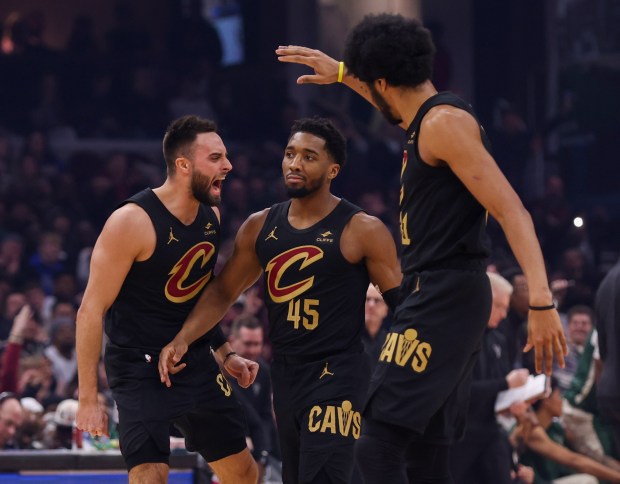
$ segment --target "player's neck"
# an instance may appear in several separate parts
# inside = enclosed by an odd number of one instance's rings
[[[414,88],[399,88],[394,95],[395,100],[395,104],[398,108],[400,116],[403,121],[401,125],[407,129],[413,120],[423,103],[438,92],[429,79],[422,84]]]
[[[185,225],[191,224],[195,219],[198,211],[199,203],[192,195],[188,189],[182,186],[171,179],[167,179],[163,185],[157,188],[153,189],[153,191],[164,205],[169,212],[176,217],[179,221]]]
[[[291,199],[291,204],[288,215],[288,221],[295,229],[302,229],[310,227],[327,216],[336,206],[340,200],[328,191],[319,191],[304,197]]]

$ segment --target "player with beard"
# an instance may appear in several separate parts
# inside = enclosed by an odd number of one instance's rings
[[[120,448],[128,468],[130,483],[167,483],[169,454],[169,428],[172,423],[185,435],[187,449],[199,452],[209,463],[223,484],[256,483],[257,468],[246,446],[243,414],[211,353],[211,347],[227,371],[245,388],[252,383],[257,371],[257,364],[236,356],[225,357],[231,349],[218,327],[195,342],[184,357],[190,368],[184,374],[173,377],[174,389],[165,389],[158,380],[157,359],[160,350],[178,331],[205,287],[211,282],[220,242],[219,204],[221,200],[222,182],[232,167],[225,148],[213,122],[192,115],[173,121],[164,136],[163,151],[167,169],[167,178],[162,186],[142,191],[123,202],[107,221],[93,250],[89,279],[77,320],[77,350],[79,385],[79,405],[76,426],[96,436],[108,433],[106,410],[97,403],[97,369],[102,341],[102,323],[105,316],[105,331],[109,340],[105,353],[106,373],[119,413]]]
[[[489,212],[499,223],[527,279],[529,290],[528,338],[524,351],[535,349],[536,371],[551,374],[554,354],[562,367],[567,348],[559,317],[553,303],[542,254],[529,214],[490,154],[488,140],[471,106],[451,92],[438,93],[431,81],[435,49],[429,31],[416,20],[392,14],[367,15],[347,36],[342,63],[317,50],[298,46],[281,46],[275,51],[280,61],[308,65],[315,73],[299,77],[297,82],[323,84],[342,82],[377,108],[389,122],[406,130],[401,170],[400,211],[403,283],[394,320],[372,377],[364,415],[364,432],[356,451],[367,483],[434,482],[449,483],[449,446],[462,436],[471,376],[491,309],[491,290],[485,271],[489,250],[485,229]]]
[[[282,163],[284,179],[290,200],[249,216],[238,232],[233,253],[214,282],[208,286],[177,336],[160,353],[159,368],[162,381],[170,386],[172,377],[185,366],[176,366],[191,344],[214,326],[242,292],[253,284],[264,270],[265,298],[269,316],[269,337],[273,346],[272,374],[274,407],[280,440],[285,483],[349,483],[353,465],[353,446],[360,433],[360,406],[369,380],[369,365],[363,350],[362,339],[366,291],[370,280],[380,288],[386,300],[393,305],[401,278],[394,240],[385,225],[346,200],[334,196],[330,190],[332,180],[337,176],[345,160],[345,138],[326,118],[300,119],[292,127]]]

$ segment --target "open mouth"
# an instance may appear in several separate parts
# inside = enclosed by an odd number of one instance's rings
[[[217,179],[213,180],[212,185],[212,189],[217,193],[221,193],[223,181],[224,180],[222,177],[221,179]]]

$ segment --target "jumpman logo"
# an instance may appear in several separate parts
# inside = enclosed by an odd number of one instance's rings
[[[278,240],[278,239],[275,234],[275,232],[277,228],[277,225],[268,235],[265,239],[265,241],[270,240],[268,239],[273,238],[274,240]]]
[[[172,228],[171,226],[170,228],[169,239],[167,243],[168,246],[172,241],[180,242],[178,241],[180,240],[176,238],[173,233]]]
[[[319,379],[321,379],[325,376],[330,375],[330,376],[334,376],[334,373],[330,372],[328,369],[328,362],[326,362],[325,366]]]

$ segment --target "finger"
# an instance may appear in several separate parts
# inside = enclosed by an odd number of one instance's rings
[[[186,367],[186,363],[182,363],[182,364],[172,367],[169,369],[169,373],[173,375],[178,373]]]
[[[293,63],[305,65],[311,67],[315,67],[315,58],[309,56],[289,55],[281,56],[276,59],[281,62],[289,63]]]
[[[259,366],[257,363],[253,363],[255,364],[250,365],[250,384],[254,383],[255,380],[258,372]]]
[[[529,342],[529,339],[528,341],[524,347],[523,350],[524,353],[526,353],[528,352],[534,347],[532,343]]]
[[[301,46],[289,45],[287,46],[280,46],[276,49],[276,53],[283,55],[292,55],[294,54],[299,55],[308,54],[314,50],[309,48]]]
[[[162,354],[159,360],[158,365],[159,372],[160,376],[161,383],[165,383],[168,378],[168,370],[167,368],[165,352],[162,352]]]
[[[103,420],[103,429],[102,434],[108,437],[109,437],[108,417],[107,413],[104,413]]]
[[[240,378],[238,380],[240,386],[244,388],[247,388],[250,384],[250,373],[247,366],[244,366],[241,370]]]
[[[540,374],[542,371],[543,351],[543,347],[541,343],[537,342],[534,344],[535,358],[535,370],[537,374]]]
[[[559,339],[559,338],[555,339],[554,340],[554,350],[557,361],[560,368],[565,368],[565,361],[562,344],[561,343]]]
[[[562,347],[564,356],[567,356],[569,352],[569,350],[565,336],[563,331],[561,331],[559,339],[560,339],[560,343]]]
[[[303,75],[298,78],[296,82],[298,83],[296,84],[308,84],[306,83],[322,84],[326,83],[325,81],[326,77],[325,76],[313,75]]]
[[[553,343],[554,342],[550,341],[545,344],[545,353],[544,357],[545,361],[545,373],[548,377],[552,374],[553,366]]]

